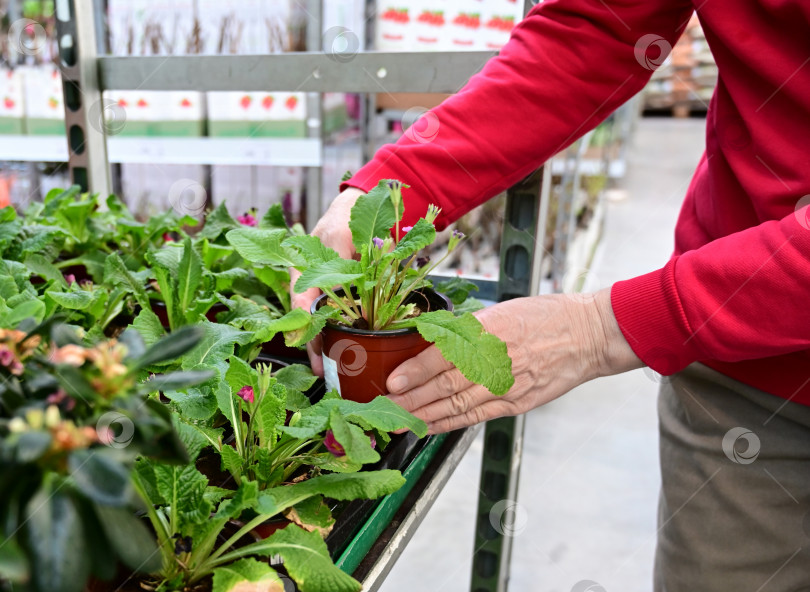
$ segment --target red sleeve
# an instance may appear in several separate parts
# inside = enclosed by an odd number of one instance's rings
[[[623,334],[638,356],[648,365],[662,374],[671,374],[696,361],[709,360],[732,362],[776,356],[810,348],[810,306],[806,306],[807,288],[810,284],[810,205],[780,220],[770,221],[713,241],[702,247],[672,258],[663,269],[613,285],[611,296],[613,309]]]
[[[515,29],[509,43],[464,88],[415,124],[416,131],[406,134],[395,144],[382,147],[373,159],[344,184],[368,191],[382,178],[399,179],[412,187],[404,193],[406,209],[403,225],[409,225],[424,214],[429,203],[439,205],[443,211],[437,225],[442,227],[515,183],[591,129],[642,88],[652,74],[653,65],[662,62],[661,50],[675,43],[694,9],[688,0],[549,0],[536,6]]]

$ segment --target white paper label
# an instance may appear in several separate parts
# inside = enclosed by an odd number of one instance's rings
[[[322,355],[324,372],[324,378],[326,383],[327,391],[334,389],[342,396],[338,374],[337,362],[326,355]]]

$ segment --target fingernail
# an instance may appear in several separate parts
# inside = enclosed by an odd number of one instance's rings
[[[390,389],[392,393],[398,393],[403,391],[407,388],[408,384],[408,380],[406,376],[402,375],[393,378],[390,382]]]

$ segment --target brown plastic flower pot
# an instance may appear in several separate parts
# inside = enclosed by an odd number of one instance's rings
[[[343,398],[363,403],[369,402],[378,396],[387,394],[386,381],[389,375],[401,364],[426,349],[430,344],[424,340],[415,328],[377,331],[359,329],[329,322],[321,333],[323,344],[324,376],[328,389],[337,389]],[[453,310],[452,302],[445,296],[432,290],[424,290],[412,294],[406,302],[425,302],[425,312],[436,310]],[[312,305],[313,312],[325,304],[327,296],[322,294]]]

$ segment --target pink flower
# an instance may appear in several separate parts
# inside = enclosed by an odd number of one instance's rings
[[[366,434],[370,439],[370,441],[372,449],[376,449],[376,440],[374,434],[371,432],[367,432]]]
[[[407,227],[402,227],[402,229],[401,229],[403,233],[407,233],[411,231],[413,228],[413,226],[405,226]]]
[[[175,242],[173,237],[168,232],[163,234],[163,239],[165,243],[171,242]]]
[[[255,227],[259,225],[255,217],[249,213],[245,213],[244,215],[237,217],[237,221],[241,224],[246,226]]]
[[[255,401],[254,390],[252,386],[246,385],[241,388],[238,392],[238,396],[244,400],[249,403],[253,403]]]
[[[74,274],[65,274],[64,277],[65,280],[69,287],[72,283],[76,283],[76,279]]]
[[[345,456],[345,451],[342,445],[336,440],[332,431],[328,429],[324,440],[324,444],[328,451],[336,457],[341,457]]]

